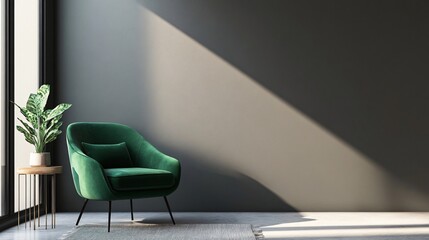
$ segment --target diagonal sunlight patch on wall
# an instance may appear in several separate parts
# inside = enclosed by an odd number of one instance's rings
[[[153,13],[144,8],[146,32],[144,37],[149,42],[144,54],[149,61],[147,68],[148,82],[142,83],[149,94],[150,104],[150,127],[156,134],[156,140],[168,146],[215,160],[215,164],[233,169],[255,179],[299,210],[312,211],[388,211],[394,209],[420,209],[428,208],[429,197],[390,175],[365,156],[315,122],[310,119],[224,60]]]

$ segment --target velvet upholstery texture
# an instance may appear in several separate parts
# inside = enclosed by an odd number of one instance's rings
[[[176,190],[180,182],[181,168],[179,161],[174,158],[164,154],[159,151],[152,145],[148,142],[135,130],[127,126],[115,123],[95,122],[77,122],[69,125],[66,133],[66,137],[71,170],[75,188],[78,194],[85,199],[94,200],[117,200],[167,196]],[[109,147],[116,148],[113,151],[116,156],[100,160],[99,153],[103,147],[106,151],[110,151]],[[124,157],[124,145],[129,155],[129,162]],[[97,152],[94,156],[94,146]],[[112,161],[119,161],[119,163],[112,163]],[[106,163],[106,167],[102,166]],[[103,153],[100,154],[105,157]]]

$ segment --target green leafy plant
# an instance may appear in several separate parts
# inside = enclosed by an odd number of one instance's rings
[[[35,151],[39,153],[43,152],[47,143],[54,141],[62,132],[59,128],[61,127],[62,123],[60,120],[64,112],[72,106],[71,104],[65,103],[60,104],[53,109],[45,109],[46,104],[50,93],[50,86],[46,84],[40,87],[36,93],[31,93],[28,99],[25,107],[22,107],[15,103],[14,103],[20,110],[20,111],[27,121],[17,118],[23,126],[17,126],[18,131],[24,134],[26,141],[35,146]]]

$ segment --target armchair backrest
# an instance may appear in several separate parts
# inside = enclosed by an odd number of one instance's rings
[[[66,135],[69,147],[73,148],[74,151],[84,153],[84,149],[82,145],[82,142],[94,144],[115,144],[125,142],[132,161],[137,158],[142,146],[144,143],[148,144],[138,132],[131,128],[122,124],[105,122],[76,122],[78,123],[73,123],[68,126]]]

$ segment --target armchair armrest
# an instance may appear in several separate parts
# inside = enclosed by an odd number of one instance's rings
[[[180,162],[176,159],[172,157],[167,155],[160,152],[157,153],[159,153],[157,156],[159,160],[154,168],[159,169],[165,170],[171,172],[175,176],[176,180],[176,182],[180,179],[181,167]]]
[[[74,183],[77,191],[80,196],[87,199],[94,200],[104,200],[111,199],[112,195],[110,187],[108,182],[104,174],[104,170],[102,166],[95,160],[86,155],[79,150],[70,152],[70,161],[72,174]]]
[[[153,146],[147,142],[142,142],[138,156],[139,157],[133,161],[139,167],[158,169],[165,170],[170,172],[174,175],[175,179],[175,187],[177,187],[180,181],[181,169],[180,162],[176,159],[163,153],[158,150]]]

